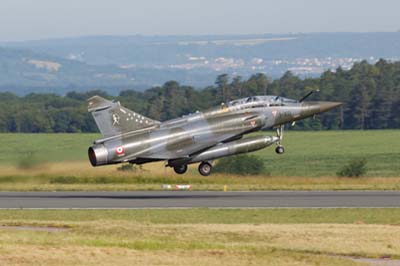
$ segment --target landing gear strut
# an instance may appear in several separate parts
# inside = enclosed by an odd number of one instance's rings
[[[187,170],[188,169],[187,165],[178,165],[180,166],[176,166],[172,169],[174,169],[175,173],[180,174],[184,174]]]
[[[284,148],[282,144],[281,145],[282,138],[283,140],[283,135],[284,125],[280,125],[277,129],[277,136],[279,139],[277,143],[278,146],[276,147],[275,152],[278,154],[283,154],[284,152]]]
[[[212,169],[212,165],[208,162],[203,162],[199,165],[198,169],[199,173],[204,176],[209,176],[211,173]]]

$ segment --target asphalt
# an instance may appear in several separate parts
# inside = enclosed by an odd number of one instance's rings
[[[186,208],[197,207],[220,208],[345,208],[360,207],[364,208],[393,207],[400,207],[400,192],[388,191],[267,191],[249,192],[177,191],[140,191],[136,192],[0,192],[0,208],[5,209],[18,208],[51,209],[67,209],[71,208],[84,209],[103,209],[168,208]]]

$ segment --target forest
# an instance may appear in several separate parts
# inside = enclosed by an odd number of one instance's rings
[[[350,70],[345,70],[339,67],[334,71],[325,71],[319,78],[300,78],[287,71],[281,78],[272,80],[264,74],[260,73],[255,74],[246,79],[239,76],[230,76],[226,74],[221,74],[217,77],[214,85],[199,89],[191,86],[182,85],[175,81],[168,81],[163,86],[153,87],[141,92],[133,90],[127,90],[120,92],[118,96],[111,96],[103,91],[95,90],[84,92],[71,91],[64,95],[31,93],[23,96],[18,96],[12,92],[0,92],[0,132],[28,132],[35,133],[44,132],[48,133],[69,132],[98,132],[94,121],[88,112],[86,100],[93,95],[100,95],[109,99],[115,99],[128,108],[147,116],[162,121],[209,108],[227,101],[252,95],[278,95],[295,99],[299,99],[313,89],[320,91],[312,95],[309,100],[342,101],[344,105],[325,114],[299,122],[292,128],[297,130],[352,129],[377,129],[400,128],[400,62],[389,62],[382,59],[373,65],[365,61],[355,64]]]

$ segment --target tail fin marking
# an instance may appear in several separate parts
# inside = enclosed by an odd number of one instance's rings
[[[141,115],[126,108],[121,106],[119,102],[113,102],[105,99],[99,96],[92,96],[88,101],[88,111],[91,112],[94,119],[101,133],[105,138],[128,132],[142,129],[160,124],[160,122],[146,117]]]

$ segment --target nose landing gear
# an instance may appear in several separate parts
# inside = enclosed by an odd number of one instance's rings
[[[284,152],[284,147],[281,145],[280,145],[276,147],[275,152],[278,154],[283,154]]]
[[[281,145],[282,138],[283,140],[283,135],[284,125],[280,125],[277,129],[277,136],[279,139],[277,143],[278,146],[276,147],[275,152],[278,154],[283,154],[284,152],[284,148],[282,144]]]

